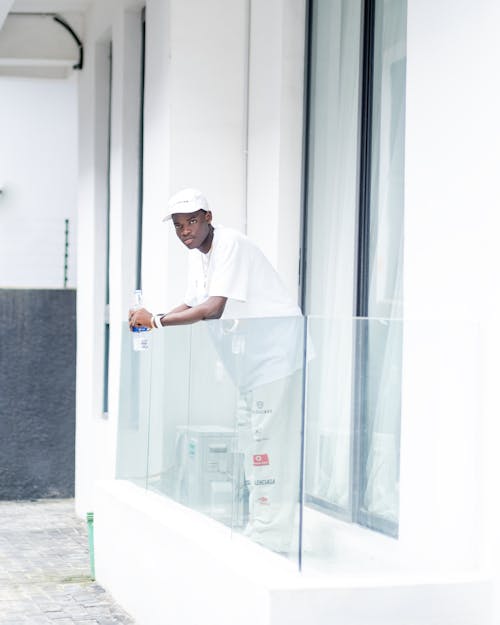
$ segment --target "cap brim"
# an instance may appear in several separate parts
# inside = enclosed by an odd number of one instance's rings
[[[167,214],[162,220],[162,222],[164,222],[168,221],[172,219],[172,214],[170,213],[171,214]]]

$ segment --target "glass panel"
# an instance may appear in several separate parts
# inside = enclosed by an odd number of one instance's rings
[[[405,72],[406,68],[406,3],[399,0],[378,0],[374,2],[373,73],[368,93],[373,94],[366,110],[360,111],[360,86],[361,50],[369,41],[361,42],[361,25],[364,20],[371,25],[371,15],[363,15],[370,3],[335,0],[316,0],[312,4],[307,187],[307,251],[305,301],[317,354],[309,369],[307,402],[309,421],[307,443],[309,469],[306,485],[307,501],[345,520],[352,520],[396,537],[398,530],[397,484],[399,479],[399,448],[395,452],[391,486],[386,472],[382,487],[372,469],[378,464],[375,450],[395,442],[399,445],[400,395],[395,391],[400,380],[402,337],[401,325],[384,323],[352,326],[352,318],[355,293],[359,294],[357,305],[360,316],[384,319],[400,319],[402,315]],[[370,192],[365,206],[359,207],[359,115],[367,122],[365,139],[371,150],[361,169],[369,173]],[[358,239],[357,230],[365,218],[369,226],[369,237]],[[354,283],[357,265],[360,283]],[[354,413],[351,404],[353,394],[356,398]]]
[[[402,318],[402,284],[404,205],[404,148],[406,69],[406,3],[399,0],[384,0],[376,2],[375,27],[372,132],[370,217],[370,273],[368,307],[369,317],[392,318]]]
[[[305,283],[305,306],[309,319],[309,331],[316,355],[309,363],[307,403],[308,423],[306,462],[305,502],[346,519],[352,519],[352,411],[353,339],[352,319],[355,287],[355,258],[358,203],[358,163],[362,4],[361,0],[317,0],[311,4],[312,17],[308,138],[307,257]]]
[[[480,377],[481,373],[478,329],[474,324],[465,322],[403,322],[399,320],[362,319],[347,321],[309,319],[309,348],[315,349],[308,361],[307,395],[315,394],[315,379],[325,366],[327,346],[322,342],[325,330],[329,326],[339,348],[337,363],[349,379],[355,345],[360,340],[367,340],[370,347],[370,366],[361,370],[364,393],[333,376],[325,402],[333,416],[328,430],[321,430],[318,418],[319,403],[309,399],[306,414],[306,437],[308,441],[305,478],[308,492],[322,502],[323,508],[310,502],[304,507],[302,567],[304,571],[364,575],[387,573],[412,575],[418,570],[448,569],[455,553],[462,566],[465,561],[474,563],[479,551],[478,525],[480,513],[476,489],[480,460],[478,447],[475,443],[481,429]],[[340,492],[349,502],[350,484],[352,501],[358,498],[368,527],[373,517],[387,524],[386,534],[401,510],[398,541],[350,522],[347,514],[338,519],[328,514],[328,506],[339,506]],[[357,455],[355,427],[351,436],[345,422],[360,411],[359,401],[366,403],[361,409],[376,418],[377,429],[363,433],[365,452],[363,491],[357,488],[356,463],[349,462],[349,456]],[[396,356],[387,347],[387,336],[398,338],[388,343],[399,346]],[[399,419],[393,419],[394,412],[401,414],[402,432]],[[446,463],[442,453],[443,443],[446,447]],[[401,445],[401,486],[400,490],[400,441]]]
[[[165,413],[163,425],[167,437],[175,440],[174,472],[177,482],[174,496],[178,501],[231,527],[234,499],[233,481],[236,477],[237,465],[235,454],[234,412],[235,408],[235,390],[232,382],[218,358],[205,322],[190,326],[190,342],[184,343],[183,352],[182,374],[185,380],[178,380],[182,388],[182,395],[176,399],[177,408],[174,414]],[[174,367],[176,350],[173,345],[170,350],[164,352],[169,366]],[[175,334],[182,328],[169,328],[168,333]],[[167,397],[166,406],[170,407],[170,401]],[[177,349],[183,344],[178,342]]]
[[[397,534],[399,479],[399,452],[401,397],[401,363],[402,321],[349,319],[345,320],[312,317],[308,319],[309,347],[314,349],[314,356],[308,363],[307,394],[306,504],[333,513],[340,519],[357,521],[391,535]],[[366,354],[365,361],[356,360],[355,354]],[[359,417],[368,415],[372,419],[366,422]],[[390,450],[390,467],[387,459]]]
[[[138,186],[137,203],[137,246],[136,275],[135,283],[137,289],[141,289],[142,281],[143,214],[144,194],[144,126],[145,118],[144,113],[145,91],[145,64],[146,42],[146,9],[144,6],[141,11],[140,48],[140,65],[139,88],[139,116],[138,125],[139,137],[137,165],[137,182]]]
[[[360,449],[358,470],[359,476],[355,474],[354,494],[356,502],[356,520],[366,526],[394,537],[398,536],[399,504],[400,439],[401,407],[401,380],[403,326],[400,320],[375,319],[370,321],[358,320],[356,324],[356,333],[357,343],[362,346],[357,352],[365,355],[365,360],[357,363],[357,405],[356,414],[361,416],[359,443]]]
[[[122,326],[122,337],[119,410],[116,476],[119,479],[126,479],[146,488],[148,464],[149,413],[151,375],[151,351],[145,351],[137,352],[133,350],[133,336],[129,329],[125,322]]]
[[[403,295],[402,291],[404,214],[404,131],[406,52],[406,3],[399,0],[380,0],[375,3],[375,18],[371,174],[368,302],[366,308],[369,318],[400,319],[403,315]],[[398,512],[397,485],[399,478],[399,428],[401,404],[399,387],[402,351],[401,324],[381,322],[361,328],[358,343],[358,372],[366,367],[365,378],[359,381],[358,393],[367,395],[360,401],[361,438],[360,442],[359,491],[356,514],[360,523],[395,536],[398,531]],[[390,445],[394,455],[392,470],[375,472],[380,451]]]
[[[235,485],[236,491],[246,493],[241,504],[241,498],[237,499],[233,523],[233,530],[242,530],[243,534],[256,542],[277,552],[295,558],[299,550],[299,536],[301,488],[301,451],[304,320],[300,317],[209,322],[209,329],[220,360],[232,380],[236,390],[236,403],[233,415],[238,467],[238,472],[245,480]]]
[[[305,303],[307,315],[350,318],[353,313],[357,200],[358,192],[358,142],[360,62],[361,0],[318,0],[312,4],[312,48],[310,64],[310,82],[308,143],[307,250]]]
[[[305,501],[310,505],[326,509],[347,520],[352,519],[352,475],[353,413],[352,406],[353,392],[353,354],[356,326],[352,319],[343,320],[320,317],[308,317],[309,350],[310,354],[307,371],[307,398],[306,411],[307,417],[305,489],[306,495]]]
[[[307,226],[307,272],[305,278],[305,300],[309,323],[309,335],[314,346],[315,357],[309,362],[307,402],[308,425],[306,460],[305,502],[344,519],[352,519],[352,452],[353,334],[352,322],[355,275],[356,223],[358,208],[358,159],[362,5],[361,0],[318,0],[311,4],[312,17],[309,108]]]
[[[103,109],[100,114],[106,113],[106,124],[102,134],[106,137],[106,145],[100,144],[101,157],[104,161],[106,173],[106,185],[102,208],[105,210],[105,261],[104,265],[105,283],[105,295],[104,302],[105,316],[104,331],[103,396],[103,416],[107,417],[109,405],[109,364],[110,335],[109,316],[110,290],[110,212],[111,208],[110,197],[111,171],[111,150],[112,104],[113,81],[112,70],[112,43],[110,42],[107,50],[106,61],[103,65],[105,85],[100,96],[101,100],[99,104]],[[101,59],[104,51],[101,47]]]
[[[300,555],[305,571],[360,575],[385,572],[411,574],[428,566],[449,568],[451,554],[471,563],[478,554],[477,528],[480,511],[475,487],[480,460],[475,442],[481,426],[478,329],[472,324],[455,322],[431,323],[373,319],[335,320],[315,317],[308,320],[307,350],[304,351],[303,318],[212,321],[151,333],[151,350],[134,353],[126,324],[123,333],[117,476],[164,494],[228,526],[232,531],[293,559]],[[402,508],[398,541],[358,526],[352,513],[356,500],[370,522],[372,514],[390,524],[399,514],[400,499]],[[309,503],[301,510],[301,448],[304,354],[307,362],[307,456],[304,464]],[[360,370],[362,387],[352,386],[353,355],[359,341],[367,341],[371,351],[370,366]],[[361,409],[380,420],[376,436],[357,433],[353,415],[360,414],[359,401],[367,404]],[[364,490],[360,489],[356,462],[359,440],[365,440]],[[392,417],[394,401],[402,417],[402,471],[404,488],[400,491],[399,465],[400,425]],[[328,393],[319,400],[316,396],[317,377],[331,375]],[[395,356],[386,350],[387,337],[394,333],[403,351]],[[334,415],[327,429],[322,428],[321,411]],[[337,350],[334,368],[328,358],[331,345]],[[449,438],[445,464],[440,446]],[[342,513],[335,518],[326,513],[332,506]]]
[[[234,531],[274,551],[292,558],[298,558],[301,490],[301,447],[304,343],[304,320],[301,316],[277,319],[218,320],[151,333],[150,352],[132,352],[130,332],[124,329],[117,477],[128,479],[169,497],[228,526]]]
[[[181,435],[185,430],[189,422],[190,364],[191,326],[185,326],[151,333],[151,355],[152,359],[151,374],[149,454],[148,463],[148,488],[169,496],[181,503],[187,503],[185,482],[182,470],[184,459],[183,439]]]

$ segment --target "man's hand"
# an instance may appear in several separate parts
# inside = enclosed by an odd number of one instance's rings
[[[220,296],[211,296],[203,303],[192,307],[182,304],[162,316],[161,322],[163,326],[175,326],[195,323],[202,320],[218,319],[222,316],[226,304],[227,298]],[[148,329],[153,329],[152,320],[153,314],[144,308],[136,310],[129,310],[129,326],[131,330],[135,327],[144,327]]]
[[[129,310],[129,318],[128,316],[130,331],[135,327],[145,327],[149,329],[152,329],[151,321],[153,314],[144,308],[136,310]]]

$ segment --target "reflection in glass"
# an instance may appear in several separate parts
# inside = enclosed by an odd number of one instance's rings
[[[431,521],[442,491],[422,457],[422,445],[433,454],[433,467],[443,472],[438,478],[469,484],[468,496],[459,505],[476,509],[474,472],[478,461],[474,451],[466,460],[457,452],[454,467],[440,461],[440,439],[432,436],[433,430],[459,432],[464,444],[473,436],[480,419],[480,372],[477,330],[471,323],[412,323],[395,320],[352,319],[348,321],[308,318],[307,350],[303,350],[302,318],[284,321],[263,319],[246,322],[206,322],[190,327],[171,328],[153,333],[150,352],[133,352],[130,333],[123,329],[117,475],[182,503],[262,545],[295,559],[300,543],[303,570],[346,572],[357,576],[368,571],[408,570],[408,552],[428,543],[419,534]],[[315,374],[330,346],[321,342],[325,324],[336,334],[350,337],[353,348],[337,360],[339,368],[350,368],[356,339],[369,336],[374,350],[380,336],[380,348],[387,354],[386,337],[392,334],[404,336],[404,363],[398,352],[384,372],[375,366],[364,368],[364,401],[374,402],[364,407],[366,414],[391,415],[393,398],[399,399],[401,384],[405,390],[403,406],[407,437],[406,445],[419,469],[414,478],[424,482],[408,496],[419,496],[419,522],[413,522],[396,542],[320,511],[308,504],[301,511],[300,463],[302,391],[301,359],[305,351],[309,377]],[[381,435],[370,447],[368,479],[364,494],[367,513],[390,522],[397,505],[397,490],[383,486],[397,482],[398,452],[390,441],[395,440],[393,424],[381,421],[376,432]],[[335,482],[344,483],[347,476],[336,473],[335,455],[351,447],[335,430],[325,430],[309,448],[308,466],[314,473],[313,487],[326,501]],[[341,384],[332,384],[330,399],[348,394]],[[424,562],[433,556],[430,550],[417,554]],[[378,354],[371,352],[371,363],[384,362]],[[357,398],[349,389],[351,403]],[[472,517],[471,532],[477,527]]]
[[[122,368],[122,397],[120,421],[118,477],[131,478],[139,457],[146,486],[220,522],[260,544],[280,553],[296,556],[298,551],[301,453],[303,333],[304,320],[301,316],[276,319],[217,320],[152,333],[149,355],[135,353],[124,344]],[[127,384],[141,356],[149,359],[148,401],[137,403],[135,386]],[[130,423],[131,413],[137,421],[146,425],[139,432]]]
[[[122,328],[122,338],[120,380],[119,413],[116,478],[129,480],[145,488],[147,482],[148,464],[149,410],[151,376],[149,352],[134,352],[132,345],[132,335],[128,328],[128,324],[124,324]]]

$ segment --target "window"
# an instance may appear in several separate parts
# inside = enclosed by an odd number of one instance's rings
[[[304,305],[316,354],[310,364],[308,380],[306,474],[306,501],[341,518],[396,536],[398,529],[399,446],[402,322],[402,268],[406,11],[404,0],[315,0],[310,3],[308,102],[306,163]]]
[[[96,172],[105,174],[96,178],[96,236],[100,237],[99,245],[102,250],[103,268],[96,278],[96,286],[101,292],[104,315],[103,384],[102,409],[103,416],[107,418],[108,408],[109,365],[110,331],[109,314],[110,292],[109,226],[110,216],[110,161],[111,139],[111,107],[112,85],[112,45],[109,40],[97,44],[95,61],[96,77],[96,117],[95,124],[99,131],[96,135]],[[101,274],[103,282],[99,283]]]
[[[138,157],[138,183],[137,228],[137,249],[136,278],[135,283],[136,289],[141,289],[142,283],[142,231],[143,209],[143,183],[144,161],[144,107],[145,85],[145,58],[146,36],[146,10],[144,7],[141,12],[140,63],[140,71],[139,84],[140,94],[139,117],[139,134]]]

